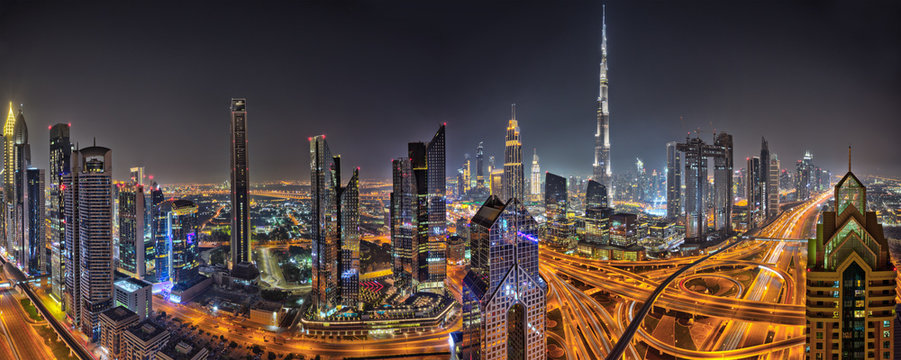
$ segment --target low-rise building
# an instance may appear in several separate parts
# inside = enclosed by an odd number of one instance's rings
[[[209,355],[209,350],[184,339],[180,340],[173,339],[157,353],[156,358],[158,360],[206,360]]]
[[[146,319],[124,331],[120,340],[124,355],[119,359],[130,360],[142,360],[153,359],[157,353],[168,341],[170,337],[170,332],[162,326],[149,319]]]
[[[125,307],[120,305],[101,313],[100,318],[100,326],[101,330],[100,345],[108,350],[113,356],[113,358],[123,358],[122,334],[131,326],[141,321],[139,315]]]
[[[141,320],[145,319],[152,314],[152,294],[153,284],[143,280],[128,277],[119,279],[114,283],[115,291],[115,305],[120,305],[125,307],[134,312],[139,316]]]

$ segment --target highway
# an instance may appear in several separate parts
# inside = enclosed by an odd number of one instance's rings
[[[11,346],[17,356],[9,358],[16,358],[22,360],[53,358],[45,345],[43,340],[32,327],[30,320],[21,307],[18,300],[9,289],[4,289],[0,291],[0,320],[5,331],[12,340]]]

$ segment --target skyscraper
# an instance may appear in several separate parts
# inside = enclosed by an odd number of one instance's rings
[[[99,314],[111,307],[113,299],[113,276],[114,272],[112,230],[112,171],[111,150],[103,147],[94,146],[74,151],[72,155],[72,172],[66,176],[66,222],[67,244],[79,242],[79,251],[72,251],[80,268],[73,266],[66,267],[68,273],[78,279],[78,283],[72,285],[79,288],[80,322],[81,330],[95,342],[100,336]],[[69,237],[70,232],[74,237]]]
[[[23,237],[26,241],[25,252],[23,259],[23,269],[30,274],[46,274],[48,260],[46,249],[46,242],[47,234],[45,226],[46,215],[45,208],[45,170],[29,167],[25,173],[24,185],[23,218],[25,224],[23,228],[25,232]]]
[[[506,130],[504,156],[503,199],[515,198],[524,201],[524,178],[522,159],[522,145],[520,137],[520,131],[516,117],[516,105],[512,104],[511,108],[512,116],[508,123]]]
[[[196,239],[198,222],[197,218],[198,208],[192,201],[180,199],[169,199],[159,205],[159,213],[164,217],[165,239],[163,249],[166,261],[162,262],[163,269],[157,268],[157,273],[167,275],[166,279],[160,278],[160,281],[170,281],[174,283],[182,282],[191,277],[191,273],[197,266],[197,246]]]
[[[850,170],[849,160],[849,171],[834,188],[834,211],[823,212],[817,228],[817,237],[808,242],[806,318],[807,322],[806,349],[808,359],[893,359],[894,349],[895,303],[896,272],[889,253],[888,244],[875,212],[867,211],[866,188]]]
[[[765,138],[761,137],[760,166],[760,171],[756,180],[757,184],[760,188],[760,199],[761,197],[760,206],[761,218],[764,219],[769,212],[767,201],[769,197],[768,188],[769,171],[770,161],[770,153],[768,147],[768,143]]]
[[[165,201],[165,197],[160,185],[153,181],[150,188],[150,223],[151,221],[150,241],[145,243],[145,258],[149,267],[153,269],[152,274],[148,267],[147,274],[157,282],[164,281],[169,278],[168,269],[168,250],[167,246],[166,217],[161,211],[160,205]],[[150,260],[146,259],[149,253]]]
[[[531,171],[530,192],[530,200],[534,202],[540,201],[541,195],[541,175],[539,162],[539,158],[537,154],[537,149],[533,149],[533,155]]]
[[[768,169],[767,184],[766,182],[767,189],[766,210],[767,208],[766,218],[769,219],[776,217],[780,212],[780,189],[779,185],[780,181],[780,162],[778,159],[777,154],[770,154],[770,162]]]
[[[48,181],[50,200],[49,214],[51,255],[51,293],[65,308],[64,293],[66,282],[65,278],[66,240],[64,221],[64,210],[63,177],[70,172],[71,168],[70,160],[72,147],[69,136],[70,128],[69,124],[56,124],[51,127],[49,132],[50,144],[50,172]]]
[[[812,161],[813,155],[808,151],[806,151],[803,159],[798,161],[796,168],[797,174],[795,181],[796,181],[796,200],[804,201],[809,199],[812,191],[815,191],[815,184],[816,170]]]
[[[26,249],[24,204],[25,192],[24,182],[27,168],[30,163],[30,149],[28,143],[28,132],[22,108],[19,109],[18,114],[14,114],[12,102],[10,104],[9,112],[4,128],[3,138],[4,142],[4,207],[3,212],[6,235],[5,244],[6,251],[14,258],[14,262],[20,267],[22,267]]]
[[[732,182],[733,161],[732,154],[732,136],[723,132],[714,136],[714,144],[709,145],[699,138],[687,138],[685,143],[677,143],[675,148],[683,153],[685,190],[684,199],[684,205],[686,220],[686,239],[694,239],[701,242],[706,241],[706,235],[708,224],[707,210],[709,201],[713,201],[713,230],[727,234],[731,232]],[[714,189],[713,196],[708,199],[708,174],[707,165],[710,158],[714,159]]]
[[[444,177],[445,151],[445,126],[441,125],[429,143],[417,142],[409,143],[407,157],[393,160],[394,185],[391,197],[392,220],[393,244],[401,247],[394,250],[396,268],[402,272],[394,274],[401,284],[400,290],[406,293],[420,291],[443,292],[446,275],[446,209]]]
[[[310,153],[312,214],[311,231],[313,236],[311,253],[312,271],[312,284],[311,295],[314,314],[320,317],[325,316],[335,310],[338,305],[356,305],[359,288],[359,182],[358,169],[354,170],[353,175],[346,188],[341,186],[340,156],[332,156],[325,139],[325,135],[310,137]]]
[[[538,240],[536,236],[538,225],[518,199],[512,198],[505,203],[492,194],[470,221],[472,258],[470,269],[463,279],[462,308],[463,357],[467,359],[546,359],[546,303],[547,285],[538,273]]]
[[[572,235],[573,225],[567,218],[568,206],[568,200],[567,183],[566,178],[547,172],[545,182],[545,203],[548,238],[558,246],[567,247],[569,240]]]
[[[119,252],[119,270],[126,274],[142,280],[146,274],[145,261],[145,244],[144,240],[145,200],[143,186],[129,183],[119,185],[118,192],[118,200]]]
[[[607,60],[606,14],[604,4],[602,18],[602,35],[601,52],[600,75],[600,85],[599,96],[597,102],[597,126],[595,136],[595,145],[593,169],[593,179],[601,183],[610,191],[612,189],[612,175],[610,161],[609,111],[608,97]]]
[[[479,142],[476,153],[476,171],[477,187],[485,187],[484,159],[484,155],[483,142]]]
[[[667,204],[667,217],[671,219],[682,215],[682,166],[682,154],[677,148],[677,142],[668,142],[666,145],[667,167],[666,178],[666,186],[667,192],[666,196]]]
[[[232,266],[242,262],[250,262],[251,260],[249,192],[249,184],[246,127],[246,100],[242,98],[232,98],[231,103],[231,182],[231,252]]]
[[[761,218],[763,198],[762,189],[759,179],[761,178],[761,159],[757,156],[747,158],[747,169],[746,194],[746,198],[748,202],[748,217],[749,229],[759,225]]]
[[[143,186],[144,184],[144,167],[131,167],[130,170],[130,177],[131,183]]]

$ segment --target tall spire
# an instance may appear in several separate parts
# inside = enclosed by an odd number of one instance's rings
[[[602,184],[607,188],[610,196],[613,196],[614,190],[612,187],[612,174],[610,162],[609,107],[608,95],[607,58],[606,14],[606,4],[602,4],[602,27],[601,56],[599,76],[599,95],[597,101],[597,125],[595,135],[595,145],[593,169],[593,179]]]
[[[849,145],[848,148],[848,171],[850,174],[851,170],[851,145]]]
[[[512,115],[511,120],[516,120],[516,104],[514,103],[512,104],[511,105],[511,111]]]

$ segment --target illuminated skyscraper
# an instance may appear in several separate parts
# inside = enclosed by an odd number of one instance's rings
[[[246,100],[242,98],[232,98],[231,103],[231,180],[231,250],[232,266],[242,262],[251,262],[250,216],[249,201],[249,185],[246,124]]]
[[[157,273],[167,275],[167,279],[160,278],[160,281],[170,281],[174,283],[182,282],[191,277],[191,272],[197,267],[197,242],[196,234],[198,223],[197,219],[198,207],[190,200],[170,199],[159,205],[159,212],[164,217],[165,237],[163,249],[157,249],[165,252],[165,260],[162,264],[164,269],[157,268]]]
[[[610,191],[612,189],[612,175],[610,161],[609,106],[608,102],[607,53],[606,20],[605,5],[602,17],[602,35],[601,52],[600,75],[600,87],[599,96],[597,102],[597,126],[595,136],[595,147],[593,169],[593,179],[601,183]]]
[[[849,162],[849,171],[834,188],[834,211],[823,212],[817,228],[817,237],[808,242],[806,320],[806,359],[894,359],[894,344],[896,271],[891,259],[886,238],[875,212],[867,211],[866,188],[850,170]]]
[[[594,180],[589,180],[586,187],[586,198],[585,196],[586,209],[596,209],[609,207],[608,196],[606,187]]]
[[[24,182],[26,170],[30,162],[30,150],[28,142],[28,132],[22,109],[19,109],[18,114],[14,114],[12,102],[10,105],[9,112],[4,128],[3,138],[4,144],[4,207],[3,212],[6,235],[5,244],[5,249],[12,257],[17,266],[22,267],[26,249],[24,204],[25,190]]]
[[[797,175],[795,179],[796,183],[796,200],[804,201],[809,199],[812,191],[815,191],[816,185],[815,186],[816,169],[812,162],[813,155],[807,150],[802,160],[799,160],[796,167]]]
[[[570,238],[573,234],[573,223],[567,218],[568,206],[568,200],[567,183],[566,179],[560,176],[547,172],[545,182],[545,201],[547,232],[549,240],[560,246],[566,247]]]
[[[706,241],[706,235],[708,224],[707,209],[709,201],[713,201],[713,229],[725,235],[731,233],[732,183],[733,160],[732,155],[732,136],[723,132],[715,135],[714,144],[709,145],[699,138],[687,138],[685,143],[677,143],[675,148],[683,153],[685,190],[684,205],[686,220],[686,238],[696,240],[700,242]],[[707,179],[708,175],[707,165],[710,158],[714,159],[714,189],[713,196],[708,199],[709,188]]]
[[[476,153],[476,175],[477,187],[485,187],[485,180],[484,155],[483,142],[479,142]]]
[[[780,189],[779,185],[780,181],[780,162],[778,159],[777,154],[770,154],[770,163],[768,167],[767,184],[766,182],[767,190],[766,206],[767,211],[766,218],[770,219],[776,217],[780,212]]]
[[[539,158],[537,154],[537,149],[533,149],[533,155],[531,171],[530,192],[530,200],[536,202],[540,201],[541,195],[541,175],[539,162]]]
[[[65,308],[64,293],[66,281],[65,276],[65,260],[67,256],[65,252],[66,248],[65,239],[64,212],[63,177],[71,171],[70,159],[72,150],[72,146],[69,138],[70,128],[69,124],[56,124],[51,127],[49,132],[50,142],[50,172],[48,182],[50,201],[49,215],[48,215],[50,227],[49,239],[51,247],[51,293]]]
[[[142,280],[146,274],[144,231],[145,210],[143,186],[129,183],[119,185],[118,194],[118,200],[119,252],[119,270],[126,274]]]
[[[325,134],[310,138],[310,152],[312,213],[311,232],[313,236],[311,257],[312,267],[312,285],[311,296],[313,304],[314,314],[321,317],[332,312],[339,305],[357,305],[359,290],[359,180],[358,169],[355,169],[347,187],[341,187],[340,156],[332,156],[325,139]]]
[[[667,166],[666,180],[667,196],[667,217],[671,219],[682,215],[682,166],[682,154],[677,148],[677,142],[668,142],[666,146]]]
[[[23,268],[30,275],[47,274],[48,255],[46,249],[46,242],[47,234],[46,230],[45,193],[45,170],[29,167],[25,173],[23,193],[25,197],[23,203],[24,238],[26,240],[23,259]]]
[[[394,250],[396,267],[403,272],[394,274],[401,281],[401,290],[407,293],[418,291],[444,292],[446,273],[446,208],[444,176],[445,152],[445,126],[442,125],[429,143],[417,142],[409,143],[407,158],[393,160],[394,178],[394,191],[392,195],[392,213],[393,231],[397,238],[392,238],[392,242],[400,248]]]
[[[145,243],[145,261],[148,253],[151,259],[146,263],[153,269],[152,274],[148,267],[147,273],[156,282],[165,281],[169,278],[168,269],[168,250],[167,245],[166,214],[162,213],[160,205],[165,201],[165,197],[160,185],[153,181],[150,188],[150,223],[151,221],[150,241]]]
[[[511,107],[512,117],[509,121],[506,130],[504,156],[503,199],[515,198],[524,201],[524,176],[522,160],[522,145],[520,135],[520,131],[516,117],[516,106],[514,103]]]
[[[748,202],[748,218],[749,228],[753,228],[761,223],[762,204],[764,200],[762,192],[763,188],[759,180],[761,177],[761,160],[759,156],[754,156],[747,159],[747,176],[745,196]]]
[[[130,170],[130,179],[133,184],[144,186],[144,179],[145,178],[144,171],[144,167],[131,167]]]
[[[74,151],[72,155],[72,171],[64,177],[66,204],[66,244],[78,244],[78,248],[68,252],[73,254],[73,262],[67,262],[67,276],[77,279],[77,283],[67,281],[67,288],[78,288],[79,294],[77,304],[80,309],[80,329],[95,342],[100,336],[99,314],[112,306],[113,298],[113,276],[114,272],[112,230],[112,172],[111,149],[94,146]]]
[[[547,285],[538,273],[538,225],[518,199],[512,198],[505,203],[492,194],[485,202],[470,222],[472,259],[470,269],[463,280],[462,305],[462,350],[464,359],[546,359],[546,303]]]

